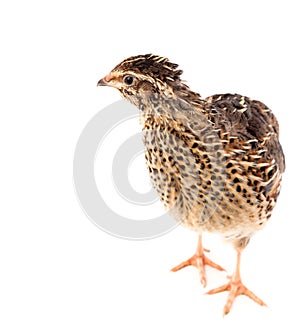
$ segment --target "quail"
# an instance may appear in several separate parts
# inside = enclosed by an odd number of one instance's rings
[[[119,90],[122,96],[138,108],[143,129],[146,160],[152,183],[166,209],[177,221],[198,233],[198,244],[195,255],[171,270],[176,271],[190,265],[198,268],[202,285],[206,285],[205,265],[221,270],[225,270],[206,256],[202,243],[202,232],[218,233],[226,240],[232,243],[237,253],[236,268],[228,283],[206,293],[211,294],[228,291],[228,298],[224,308],[224,314],[228,314],[236,297],[244,294],[262,306],[266,304],[246,287],[241,280],[240,269],[241,254],[252,236],[266,225],[270,217],[280,191],[282,175],[285,169],[285,159],[279,140],[279,128],[277,120],[271,110],[261,102],[238,94],[219,94],[204,98],[190,89],[181,78],[182,73],[177,64],[171,63],[167,58],[150,54],[128,57],[119,64],[107,75],[98,82],[97,86],[110,86]]]

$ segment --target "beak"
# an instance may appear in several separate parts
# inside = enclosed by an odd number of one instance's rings
[[[107,75],[103,78],[98,81],[97,86],[110,86],[109,82],[113,79],[113,76],[110,74]]]

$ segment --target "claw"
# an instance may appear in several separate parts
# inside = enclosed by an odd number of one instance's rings
[[[234,301],[237,296],[241,295],[245,295],[247,296],[257,303],[262,306],[266,306],[266,304],[242,283],[240,273],[240,267],[241,251],[237,250],[237,260],[235,273],[233,275],[230,279],[229,283],[215,289],[213,289],[207,292],[207,294],[213,294],[220,293],[225,291],[229,291],[229,293],[227,301],[224,307],[223,314],[223,316],[227,315],[230,311]]]
[[[206,279],[205,270],[205,265],[207,265],[218,270],[222,271],[226,270],[219,265],[215,263],[205,256],[203,253],[200,255],[196,253],[196,254],[189,259],[181,263],[177,266],[171,269],[171,271],[175,272],[181,269],[191,265],[196,267],[199,271],[201,284],[205,287],[207,283]]]
[[[240,280],[231,280],[229,283],[215,289],[213,289],[207,292],[207,294],[213,294],[220,293],[225,291],[229,291],[229,293],[227,301],[224,307],[223,314],[224,316],[228,314],[230,311],[233,303],[236,297],[240,295],[245,295],[247,296],[257,303],[262,306],[266,306],[266,304],[243,284]]]

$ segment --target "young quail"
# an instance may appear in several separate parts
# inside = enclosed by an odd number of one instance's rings
[[[190,258],[171,270],[176,271],[191,264],[199,269],[202,285],[207,285],[204,266],[208,265],[219,270],[225,270],[206,257],[202,242],[202,232],[216,232],[232,243],[237,253],[236,269],[228,284],[207,292],[211,294],[229,290],[228,298],[224,310],[224,315],[229,312],[235,298],[239,295],[246,295],[262,306],[266,304],[242,284],[240,273],[240,265],[241,253],[256,232],[264,227],[270,217],[280,191],[281,178],[285,168],[284,156],[279,140],[279,128],[277,120],[269,108],[260,102],[237,94],[228,94],[214,95],[205,99],[191,90],[181,79],[182,71],[177,69],[178,65],[171,63],[167,58],[149,54],[127,58],[113,69],[110,73],[98,82],[98,86],[111,86],[119,90],[123,96],[140,110],[143,129],[147,164],[153,185],[166,208],[175,219],[198,233],[199,237],[196,253]]]

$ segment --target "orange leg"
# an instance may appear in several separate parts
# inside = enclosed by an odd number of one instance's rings
[[[236,297],[240,295],[245,295],[247,296],[257,303],[262,306],[266,306],[266,304],[252,292],[246,287],[243,284],[241,280],[240,271],[240,266],[241,252],[239,249],[237,252],[237,261],[236,268],[235,272],[231,278],[229,283],[224,285],[220,287],[209,291],[207,294],[213,294],[222,292],[227,291],[229,291],[229,293],[227,301],[224,307],[224,312],[223,310],[224,315],[228,314]]]
[[[190,258],[172,269],[171,270],[171,271],[175,272],[183,268],[191,265],[196,267],[199,270],[201,283],[205,288],[206,284],[205,265],[208,265],[218,270],[223,271],[225,270],[222,267],[215,263],[205,256],[204,251],[210,252],[202,247],[202,235],[199,235],[198,243],[196,253]]]

